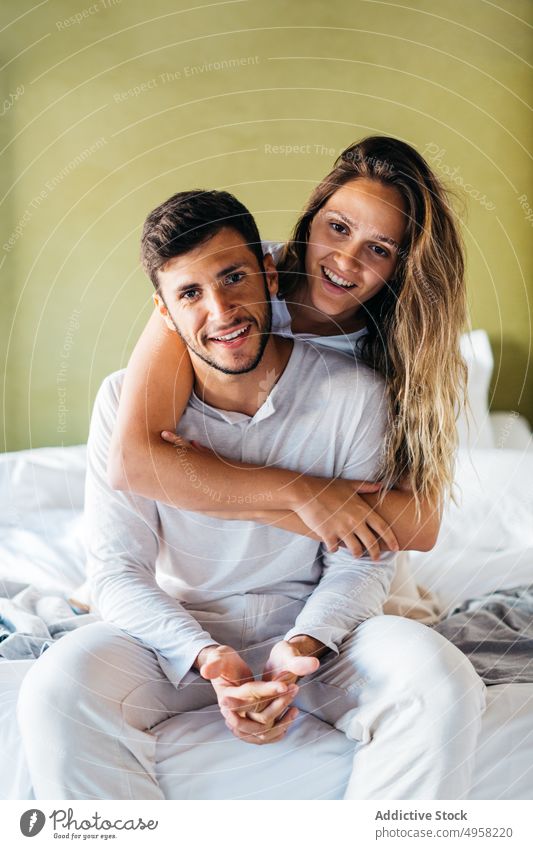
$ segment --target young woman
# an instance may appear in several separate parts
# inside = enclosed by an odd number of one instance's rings
[[[228,518],[267,522],[320,539],[332,550],[343,543],[358,557],[366,550],[376,561],[384,548],[429,550],[437,539],[442,501],[451,491],[456,440],[455,419],[462,400],[466,376],[458,341],[466,318],[463,254],[459,233],[445,191],[422,157],[410,146],[394,138],[370,137],[347,148],[312,194],[288,244],[274,251],[281,291],[273,303],[273,332],[296,336],[357,356],[381,374],[386,384],[390,425],[385,441],[379,491],[363,482],[316,478],[281,469],[255,467],[226,460],[195,443],[186,443],[173,433],[192,392],[192,368],[186,348],[172,326],[161,302],[149,321],[129,361],[108,464],[110,484],[185,509]]]

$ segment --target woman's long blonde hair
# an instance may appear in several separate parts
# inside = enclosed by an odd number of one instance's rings
[[[456,417],[464,401],[467,373],[460,351],[460,335],[466,324],[467,312],[462,241],[446,191],[420,154],[409,145],[394,138],[376,136],[367,138],[347,148],[337,160],[333,169],[314,190],[278,263],[281,296],[286,297],[304,282],[306,250],[313,218],[333,194],[347,182],[362,177],[379,181],[398,190],[405,201],[407,222],[406,232],[393,277],[374,297],[360,307],[365,312],[368,333],[364,337],[362,359],[383,376],[387,387],[389,419],[380,477],[387,488],[402,483],[411,489],[419,505],[423,498],[441,506],[444,497],[451,493],[457,444]]]

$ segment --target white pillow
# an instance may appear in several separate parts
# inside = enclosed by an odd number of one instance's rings
[[[514,547],[533,546],[533,453],[501,449],[493,450],[459,451],[455,474],[457,504],[450,503],[445,511],[438,544],[461,549],[473,545],[477,549],[497,552]]]
[[[3,579],[32,584],[50,593],[61,593],[71,591],[85,579],[85,564],[86,558],[83,534],[83,515],[81,511],[62,509],[47,509],[40,511],[27,512],[18,521],[0,524],[0,595],[2,595],[2,585]]]
[[[412,552],[410,556],[412,569],[416,582],[436,593],[440,601],[446,608],[470,597],[500,588],[533,583],[533,452],[499,449],[459,452],[456,474],[458,504],[449,503],[445,510],[437,543],[433,550],[426,553]]]
[[[489,416],[489,389],[494,363],[492,352],[488,335],[485,330],[477,330],[461,336],[461,352],[468,368],[468,379],[467,386],[468,408],[462,411],[457,422],[460,448],[482,449],[495,447],[492,425]]]
[[[2,524],[24,524],[24,517],[29,513],[46,509],[64,509],[79,510],[83,509],[86,459],[86,445],[63,447],[48,447],[7,453],[0,455],[0,515]]]

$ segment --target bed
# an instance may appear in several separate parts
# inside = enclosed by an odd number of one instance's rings
[[[477,426],[464,433],[457,469],[458,502],[447,507],[436,547],[429,553],[411,553],[411,566],[417,582],[436,593],[445,611],[462,601],[486,591],[533,583],[533,444],[528,424],[514,413],[490,415],[477,406]],[[286,739],[274,746],[256,747],[241,743],[230,735],[217,711],[211,708],[185,716],[170,718],[156,727],[158,775],[167,799],[340,799],[344,795],[355,748],[343,735],[312,716],[301,715]],[[85,467],[84,445],[7,453],[0,456],[0,580],[15,580],[69,597],[85,580],[82,513]],[[533,795],[533,683],[515,683],[488,687],[488,701],[479,741],[471,799],[530,799]],[[32,787],[24,759],[15,711],[19,687],[33,660],[0,660],[0,751],[4,754],[0,776],[0,799],[33,799]],[[488,381],[481,400],[485,404]]]

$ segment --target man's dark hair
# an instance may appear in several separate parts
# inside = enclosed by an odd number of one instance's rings
[[[225,227],[231,228],[240,234],[257,259],[261,270],[264,270],[263,255],[259,233],[253,217],[247,208],[230,193],[222,191],[207,191],[198,189],[177,193],[156,208],[149,214],[144,224],[141,242],[141,259],[143,267],[150,278],[155,288],[159,288],[157,273],[169,260],[188,252],[214,236]]]

